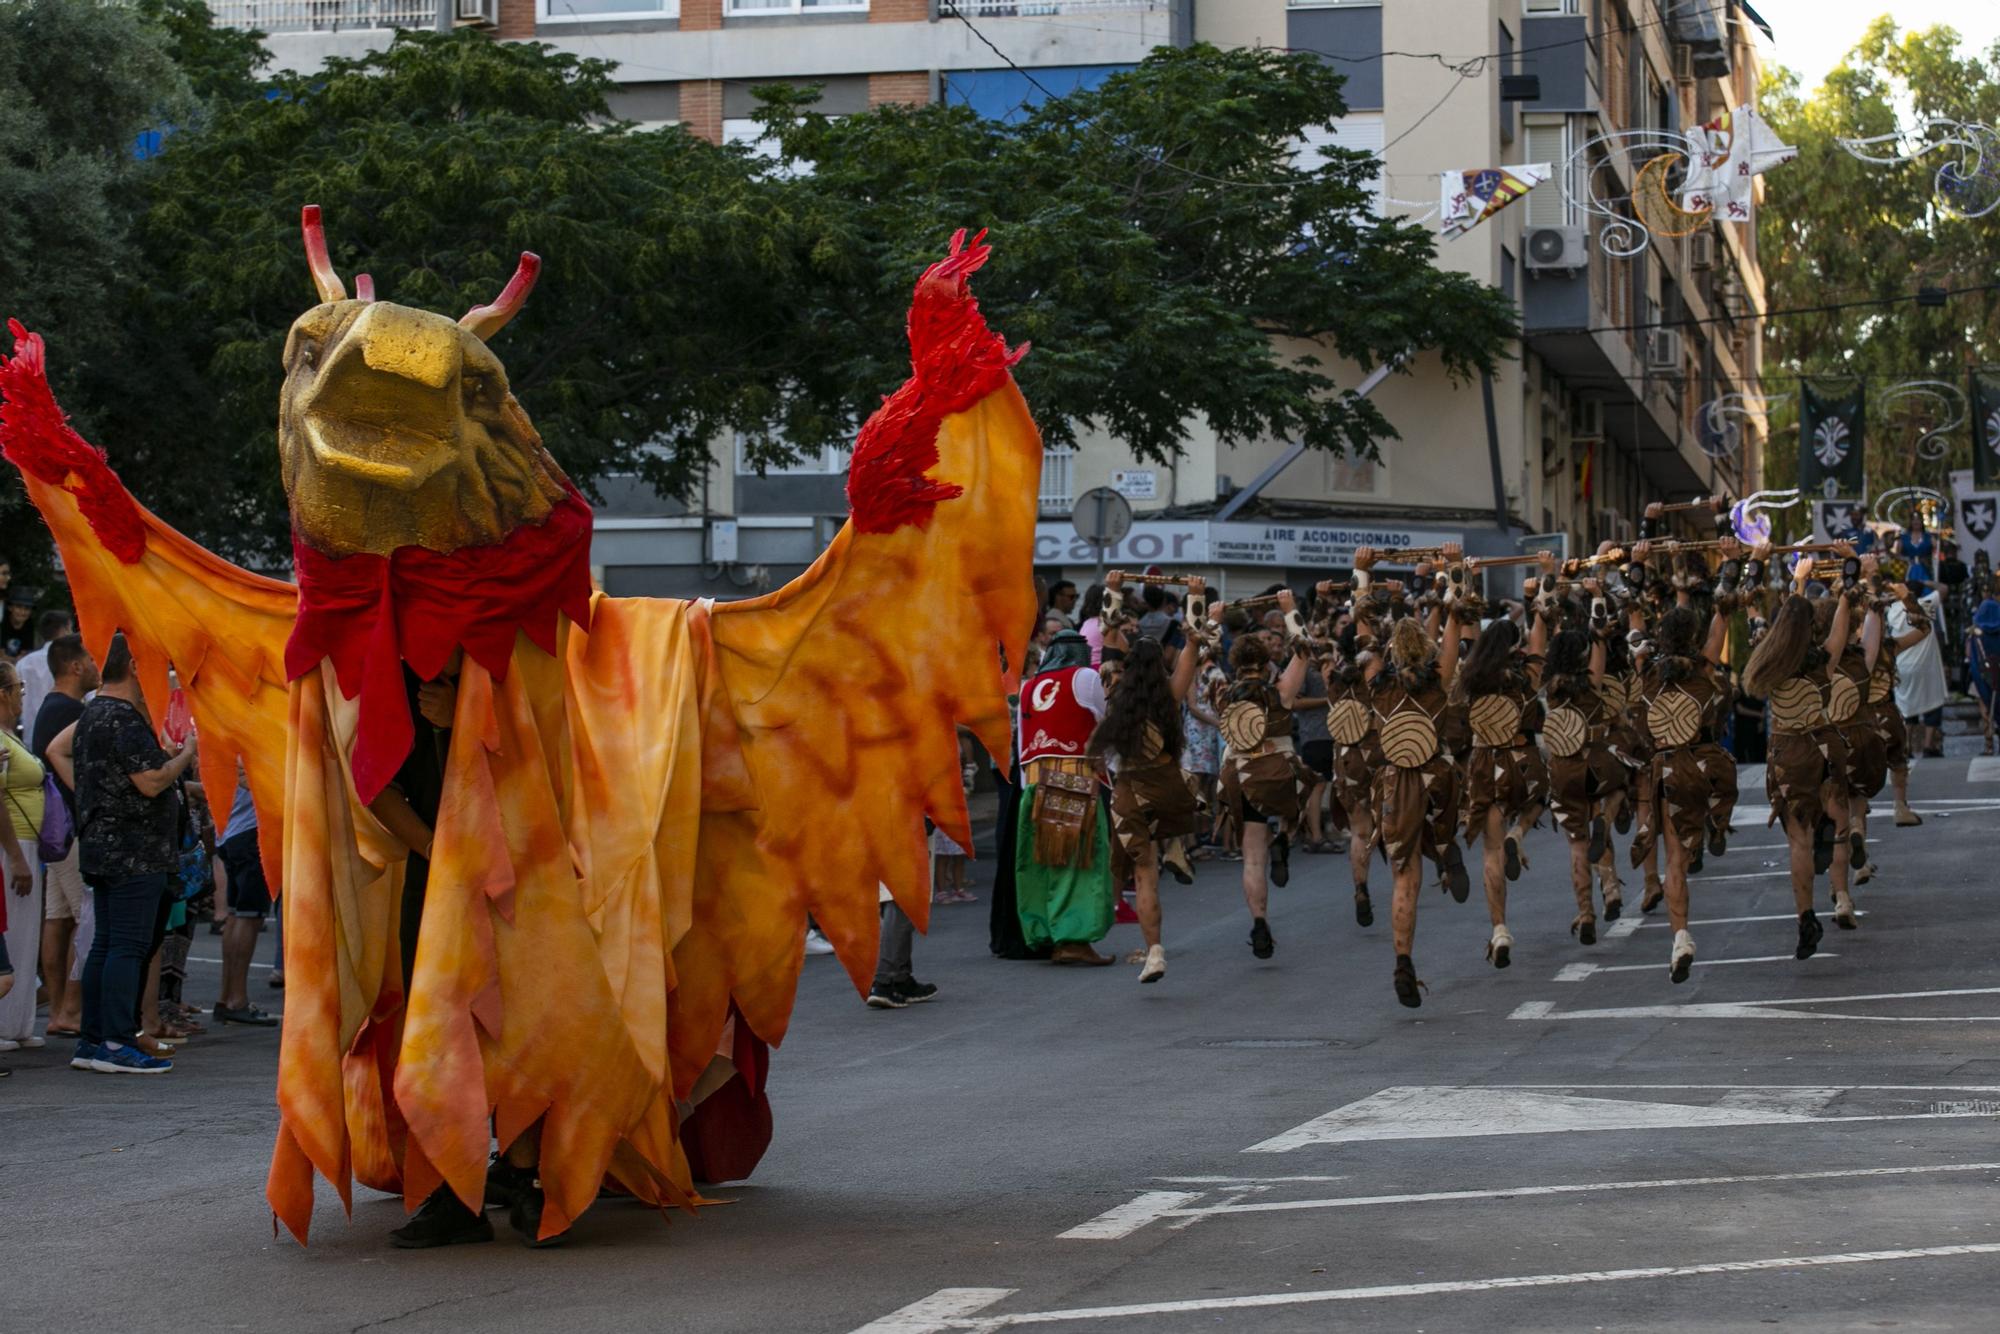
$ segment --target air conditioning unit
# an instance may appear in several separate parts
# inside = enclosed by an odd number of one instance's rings
[[[1713,231],[1704,228],[1692,234],[1688,239],[1688,254],[1690,268],[1696,270],[1708,270],[1714,267],[1716,255],[1716,237]]]
[[[1529,229],[1525,242],[1525,266],[1531,270],[1574,270],[1588,267],[1588,234],[1582,226],[1551,226]]]
[[[454,25],[461,27],[498,27],[498,0],[454,0]]]
[[[1605,436],[1604,419],[1604,406],[1602,400],[1585,399],[1580,402],[1572,425],[1572,438],[1580,440],[1600,440]]]
[[[1683,335],[1677,331],[1664,329],[1653,330],[1647,344],[1647,366],[1650,371],[1677,372],[1682,369],[1684,346]]]
[[[1677,42],[1672,45],[1672,61],[1674,78],[1681,83],[1695,82],[1696,76],[1693,48],[1687,44]]]

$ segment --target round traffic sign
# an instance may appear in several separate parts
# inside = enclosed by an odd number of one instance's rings
[[[1075,530],[1080,538],[1095,545],[1108,546],[1118,543],[1130,532],[1133,520],[1131,505],[1125,497],[1109,487],[1098,487],[1086,492],[1074,502],[1072,520]]]

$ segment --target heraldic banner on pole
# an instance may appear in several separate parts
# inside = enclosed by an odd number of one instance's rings
[[[1956,532],[1963,556],[1970,563],[1977,552],[1984,552],[1993,568],[2000,569],[2000,491],[1980,482],[1973,470],[1955,470],[1951,474]]]
[[[1858,382],[1838,397],[1816,389],[1811,381],[1802,380],[1798,486],[1805,495],[1828,498],[1865,496],[1863,445],[1865,413],[1865,386]]]
[[[1972,422],[1973,456],[1972,476],[1977,489],[1984,491],[2000,490],[2000,367],[1971,370],[1968,397]]]

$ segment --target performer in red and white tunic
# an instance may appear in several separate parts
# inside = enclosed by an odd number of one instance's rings
[[[1023,789],[1015,843],[1017,908],[1025,941],[1031,949],[1051,948],[1052,963],[1102,965],[1113,961],[1093,947],[1111,929],[1114,911],[1109,830],[1098,808],[1096,764],[1087,756],[1089,740],[1105,710],[1105,690],[1098,670],[1089,665],[1090,645],[1079,633],[1065,630],[1051,642],[1038,672],[1021,683],[1018,736]]]

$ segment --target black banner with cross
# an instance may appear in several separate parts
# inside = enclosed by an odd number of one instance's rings
[[[1969,400],[1972,422],[1974,486],[1981,491],[2000,490],[2000,370],[1983,369],[1970,371]]]

